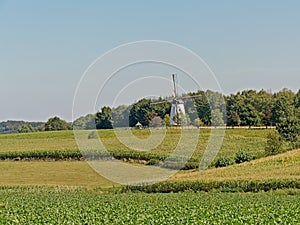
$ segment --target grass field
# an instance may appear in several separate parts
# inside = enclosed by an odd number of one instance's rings
[[[0,185],[4,186],[11,185],[58,185],[73,186],[96,187],[107,187],[114,184],[93,171],[85,161],[72,160],[72,158],[67,160],[53,160],[51,158],[44,160],[30,160],[20,161],[8,160],[0,161],[0,166],[1,174]],[[230,166],[223,168],[214,168],[203,171],[180,171],[176,176],[171,178],[171,180],[183,181],[204,180],[253,180],[276,179],[299,179],[300,164],[300,150],[296,151],[290,151],[280,155],[260,159],[243,164]],[[30,155],[32,153],[45,152],[46,155],[56,151],[73,152],[79,151],[72,131],[62,131],[60,132],[46,132],[22,134],[10,134],[0,135],[0,154],[15,153],[13,154],[25,153]],[[222,147],[217,157],[224,155],[232,158],[239,149],[251,151],[257,156],[262,156],[266,140],[266,136],[270,130],[262,129],[227,129],[225,135]],[[180,129],[171,129],[167,131],[165,138],[159,146],[150,152],[130,150],[120,142],[113,130],[101,130],[97,132],[102,141],[109,151],[119,154],[125,158],[130,156],[137,157],[145,156],[162,158],[170,152],[178,142],[180,135]],[[197,148],[193,156],[194,161],[199,163],[205,149],[210,132],[209,128],[200,130],[199,142]],[[150,134],[149,130],[132,130],[135,136],[142,139],[146,139]],[[118,137],[126,137],[128,130],[118,131]],[[91,131],[87,131],[84,135],[88,135]],[[195,132],[195,130],[191,130],[187,132]],[[152,135],[158,135],[161,133],[155,133]],[[94,141],[86,139],[86,141]]]
[[[25,134],[10,134],[0,135],[0,154],[11,152],[28,152],[51,151],[66,151],[64,152],[79,151],[72,131],[63,131],[61,132],[45,132]],[[157,158],[165,158],[174,150],[180,138],[180,129],[168,129],[162,143],[149,152],[135,151],[122,144],[119,139],[128,135],[127,130],[117,132],[118,138],[113,130],[102,130],[98,131],[98,134],[105,147],[111,152],[121,156],[134,158],[137,154],[146,158],[155,156]],[[223,143],[218,156],[224,156],[233,157],[238,150],[243,150],[252,151],[257,157],[261,157],[263,154],[267,135],[270,130],[262,129],[227,129],[225,135]],[[193,161],[199,161],[203,155],[205,149],[210,135],[210,129],[201,129],[198,143],[192,158]],[[146,139],[149,135],[149,130],[145,129],[146,130],[133,130],[133,134],[140,139]],[[153,135],[161,136],[162,134],[160,130],[154,131]],[[199,131],[197,130],[190,130],[191,134]]]
[[[22,185],[45,186],[77,186],[89,188],[102,187],[110,187],[116,185],[101,176],[97,173],[84,161],[20,161],[16,162],[10,161],[0,162],[0,169],[1,173],[0,178],[0,186],[17,186]]]
[[[243,163],[225,167],[221,168],[213,168],[208,170],[200,171],[181,171],[174,176],[171,180],[180,181],[207,180],[205,181],[218,180],[216,181],[230,180],[257,180],[278,179],[276,180],[285,179],[300,179],[300,149],[297,150],[289,151],[278,155],[266,157],[248,162]]]
[[[99,175],[84,161],[74,161],[4,161],[0,162],[0,169],[1,173],[0,186],[28,185],[75,186],[80,186],[89,188],[117,186]],[[194,170],[188,171],[181,171],[169,180],[171,181],[192,181],[199,180],[204,181],[249,180],[268,180],[273,179],[277,180],[284,179],[300,179],[300,150],[294,150],[281,154],[259,159],[241,164],[220,168],[214,168],[203,171],[198,171]]]

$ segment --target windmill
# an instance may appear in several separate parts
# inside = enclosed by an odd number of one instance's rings
[[[151,105],[164,103],[167,102],[171,102],[171,110],[170,112],[171,126],[180,126],[186,124],[186,114],[185,110],[184,103],[183,99],[188,99],[202,97],[198,95],[196,96],[188,96],[180,97],[178,96],[176,80],[175,79],[175,74],[172,74],[173,90],[173,97],[172,99],[163,101],[150,103]]]

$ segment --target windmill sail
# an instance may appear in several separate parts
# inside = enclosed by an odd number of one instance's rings
[[[190,96],[178,97],[177,87],[175,74],[172,74],[173,90],[173,95],[174,95],[173,99],[169,100],[162,101],[150,103],[151,105],[164,103],[167,102],[171,102],[171,110],[170,114],[171,124],[173,126],[178,126],[185,125],[187,121],[186,116],[186,115],[183,98],[184,99],[190,99],[202,97],[198,95],[194,96]]]

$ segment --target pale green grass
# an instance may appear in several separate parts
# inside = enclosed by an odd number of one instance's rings
[[[235,180],[252,180],[289,179],[300,179],[300,149],[276,155],[263,158],[244,163],[221,168],[216,168],[210,169],[203,171],[181,171],[169,180],[184,181],[193,181],[197,180],[210,181]]]

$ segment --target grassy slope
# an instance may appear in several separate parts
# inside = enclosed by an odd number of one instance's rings
[[[72,131],[63,131],[61,132],[47,132],[23,134],[18,134],[0,135],[0,152],[37,151],[68,150],[78,150],[74,136]],[[225,155],[230,157],[234,156],[235,152],[241,149],[253,151],[257,155],[262,155],[264,148],[267,134],[270,130],[260,129],[228,129],[226,132],[221,150],[220,150],[219,155]],[[154,154],[167,156],[176,146],[180,137],[180,129],[169,129],[161,144],[151,151],[150,152]],[[100,130],[98,133],[103,143],[108,150],[113,152],[120,151],[132,151],[122,143],[121,143],[112,130]],[[193,156],[193,160],[200,160],[206,147],[210,132],[210,129],[202,129],[200,132],[199,142]],[[141,139],[146,139],[149,135],[149,130],[133,130],[134,134]],[[119,131],[118,136],[126,136],[128,131]],[[161,135],[161,131],[157,131],[154,135]],[[188,132],[198,132],[198,130],[192,130]],[[139,154],[143,154],[144,153],[138,150]]]
[[[106,187],[113,186],[113,183],[100,176],[90,168],[86,162],[82,161],[57,161],[53,162],[41,161],[22,161],[18,162],[10,161],[0,162],[0,169],[1,173],[0,178],[0,186],[19,185],[59,185],[68,186],[101,187]],[[237,180],[246,180],[293,179],[300,179],[300,149],[278,155],[260,159],[250,162],[223,168],[211,169],[204,171],[181,171],[169,180],[176,181],[193,181],[197,180],[208,181]]]
[[[93,171],[86,162],[80,161],[58,161],[54,162],[48,161],[0,161],[0,186],[15,185],[64,185],[68,186],[103,187],[113,186],[113,184]],[[299,179],[300,163],[300,150],[295,150],[276,156],[261,159],[251,162],[224,168],[212,169],[200,172],[182,171],[177,174],[172,180],[244,180],[250,179],[254,180],[261,179]],[[64,131],[62,132],[49,132],[22,134],[0,135],[0,152],[11,151],[35,151],[69,149],[78,149],[72,131]],[[233,157],[236,151],[240,149],[249,149],[258,154],[263,152],[267,130],[243,129],[228,129],[219,155],[224,155]],[[119,151],[126,148],[117,140],[112,130],[104,131],[98,131],[102,141],[112,150]],[[163,142],[157,149],[153,150],[157,154],[166,154],[178,139],[179,130],[171,130]],[[203,141],[199,143],[194,157],[198,160],[202,156],[208,135],[210,130],[202,130],[201,137]],[[146,130],[134,131],[135,135],[141,138],[146,138],[150,133]]]
[[[244,163],[221,168],[215,168],[203,171],[181,171],[169,180],[184,181],[193,181],[198,180],[211,181],[234,180],[257,180],[280,179],[300,179],[300,149],[276,155],[263,158]]]

